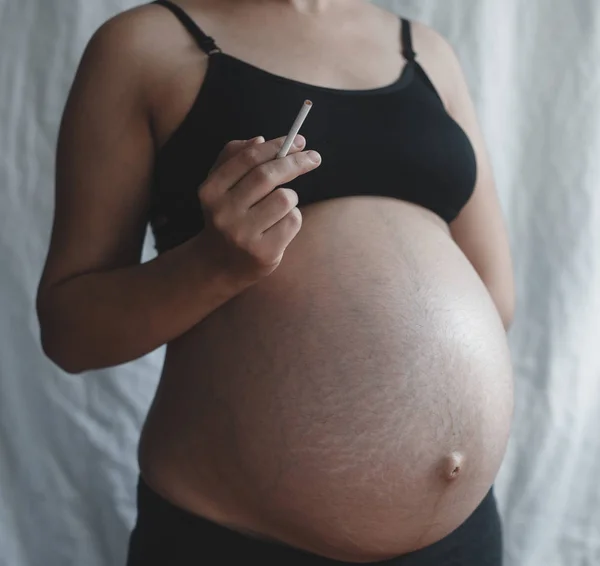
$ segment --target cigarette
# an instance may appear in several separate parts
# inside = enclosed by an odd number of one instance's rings
[[[294,140],[307,116],[312,107],[312,102],[309,100],[305,100],[286,138],[282,147],[278,153],[276,158],[282,158],[287,155],[294,141]]]

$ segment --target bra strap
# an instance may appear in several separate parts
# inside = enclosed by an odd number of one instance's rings
[[[204,33],[191,17],[179,6],[167,0],[155,0],[153,3],[164,7],[171,11],[194,39],[200,48],[209,56],[222,51],[220,49],[216,44],[213,38]]]
[[[416,54],[413,48],[412,33],[412,28],[411,23],[409,20],[402,18],[402,40],[403,54],[404,58],[408,61],[414,61],[416,57]]]

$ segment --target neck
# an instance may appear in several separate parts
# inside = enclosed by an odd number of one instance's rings
[[[334,4],[340,0],[249,0],[250,3],[270,4],[275,5],[285,6],[299,13],[306,14],[317,14],[325,12]]]
[[[278,0],[288,4],[295,9],[300,12],[311,13],[322,12],[326,10],[333,1],[334,0]]]

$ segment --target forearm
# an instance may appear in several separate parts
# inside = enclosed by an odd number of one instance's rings
[[[45,291],[38,301],[38,310],[44,351],[58,365],[70,373],[75,373],[117,365],[134,360],[179,337],[249,285],[234,280],[212,260],[199,236],[147,263],[107,272],[85,274],[56,285]]]

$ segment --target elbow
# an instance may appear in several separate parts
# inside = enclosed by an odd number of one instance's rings
[[[68,339],[49,329],[41,325],[41,347],[46,357],[62,370],[67,373],[73,375],[79,375],[90,369],[83,364],[81,359],[78,359],[77,353],[75,348],[67,346]]]
[[[516,300],[514,286],[505,283],[501,284],[494,284],[484,280],[484,283],[495,306],[500,319],[506,331],[508,331],[512,325],[514,319],[516,307]]]
[[[38,297],[36,308],[40,331],[40,341],[42,350],[46,357],[62,370],[67,373],[73,375],[78,375],[90,369],[83,362],[81,354],[81,349],[77,347],[74,333],[67,330],[68,325],[58,317],[52,308]]]
[[[514,281],[511,281],[510,289],[504,302],[503,313],[501,314],[505,329],[508,331],[511,327],[513,323],[515,316],[517,306],[517,302],[516,291]]]
[[[504,328],[508,332],[513,323],[516,309],[516,302],[514,292],[509,292],[505,291],[500,293],[492,294],[493,299]]]
[[[505,308],[500,311],[500,316],[504,327],[507,332],[509,331],[513,323],[514,319],[514,306],[511,308]]]

